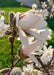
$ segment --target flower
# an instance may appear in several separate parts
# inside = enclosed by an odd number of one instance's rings
[[[31,64],[27,64],[27,66],[24,66],[23,64],[23,71],[25,75],[33,75],[34,69],[33,63],[29,63]],[[35,69],[35,71],[36,71],[36,70]]]
[[[42,7],[44,10],[47,6],[46,2],[42,2],[41,7],[42,5]]]
[[[51,45],[48,49],[45,45],[44,45],[43,49],[45,50],[39,50],[39,52],[35,52],[37,51],[31,53],[31,55],[41,55],[42,53],[42,56],[40,58],[43,63],[43,64],[47,65],[48,63],[49,61],[50,63],[51,58],[52,60],[53,54],[54,48],[53,50]],[[41,67],[42,67],[42,66],[36,58],[36,66]],[[35,62],[35,61],[34,60],[34,62]]]
[[[5,19],[4,16],[1,16],[0,23],[0,37],[4,37],[3,36],[5,33],[8,27],[11,27],[9,25],[5,24],[4,23]]]
[[[19,20],[19,14],[17,12],[16,17],[16,23],[17,29],[19,25],[22,29],[23,30],[26,32],[31,34],[33,32],[35,35],[36,31],[31,31],[31,29],[35,30],[42,29],[47,26],[47,23],[43,18],[41,14],[32,14],[28,16],[26,16]],[[43,32],[47,29],[45,29],[41,32]],[[50,30],[47,31],[52,32]],[[17,18],[17,16],[18,16],[18,17]],[[35,38],[36,38],[36,37],[35,36]]]
[[[43,18],[42,14],[47,11],[43,11],[45,12],[41,12],[41,14],[30,14],[26,12],[26,13],[30,15],[25,15],[26,14],[20,15],[23,16],[24,15],[24,17],[23,17],[19,20],[19,13],[16,13],[16,25],[18,29],[18,26],[21,26],[22,29],[26,31],[27,30],[31,29],[31,28],[35,29],[34,28],[38,29],[36,28],[43,28],[47,26],[47,23]],[[29,12],[29,11],[28,10],[28,12]]]
[[[48,19],[47,18],[49,15],[49,13],[47,9],[42,10],[44,9],[40,9],[40,11],[39,11],[41,15],[42,15],[44,19]]]
[[[29,65],[26,66],[28,67],[24,66],[23,65],[23,70],[24,72],[28,71],[32,71],[34,69],[33,64],[29,64]]]
[[[38,50],[42,48],[42,45],[40,40],[37,40],[33,41],[34,39],[34,37],[30,37],[26,36],[25,32],[19,27],[19,35],[23,48],[22,46],[23,50],[23,53],[27,55],[28,55],[32,52],[36,50]]]
[[[28,11],[21,15],[22,17],[23,15],[24,19],[26,16],[33,15],[33,14],[36,15],[40,15],[41,14],[44,20],[48,15],[49,17],[49,11],[48,13],[47,9],[42,10],[41,8],[41,10],[37,9],[39,10],[32,9]],[[17,16],[17,13],[16,14]],[[25,17],[24,17],[24,16],[25,16]]]
[[[31,52],[34,52],[38,50],[42,49],[43,45],[43,44],[47,44],[46,40],[50,40],[51,39],[50,34],[51,36],[51,30],[47,28],[43,28],[47,26],[47,22],[44,20],[42,15],[40,14],[32,14],[22,17],[24,18],[19,19],[19,13],[17,13],[16,16],[16,24],[18,25],[16,25],[19,31],[19,35],[22,45],[23,54],[27,55],[28,56],[35,62],[37,62],[36,57],[35,59],[34,55],[31,55]],[[25,32],[29,33],[30,35],[31,36],[27,36]],[[17,18],[17,16],[18,16],[18,17]],[[35,39],[35,40],[34,41],[34,39]]]
[[[40,40],[45,44],[47,44],[46,39],[49,40],[52,38],[50,37],[51,33],[52,33],[50,29],[46,28],[39,30],[31,29],[26,32],[28,32],[36,38]]]
[[[48,49],[45,45],[44,47],[44,51],[42,52],[44,52],[42,56],[41,57],[42,62],[45,64],[47,64],[51,59],[52,58],[54,49],[53,50],[51,45]]]
[[[26,16],[19,20],[19,21],[18,25],[21,26],[22,29],[26,31],[26,30],[31,29],[31,27],[36,25],[41,19],[41,16],[37,14],[32,14],[27,16]]]
[[[37,62],[37,61],[34,55],[31,55],[31,52],[35,52],[34,51],[42,49],[43,45],[44,44],[40,41],[42,40],[37,40],[33,41],[34,39],[34,37],[30,37],[26,36],[25,32],[19,27],[19,35],[22,45],[23,54],[27,55],[28,56],[35,62]]]

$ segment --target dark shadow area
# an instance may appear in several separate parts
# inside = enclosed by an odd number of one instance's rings
[[[22,7],[20,4],[22,3],[15,1],[17,0],[0,0],[0,8],[3,8],[8,7],[6,8],[11,7],[11,8],[14,7],[14,8],[17,7]],[[26,6],[25,6],[26,8],[28,7]],[[24,7],[24,6],[23,5],[23,7]]]
[[[20,5],[20,3],[15,0],[0,0],[0,8],[11,7],[19,7]]]
[[[20,3],[15,0],[0,0],[0,8],[11,7],[19,7],[20,5]]]
[[[48,27],[54,31],[54,17],[50,19],[47,19]]]
[[[52,36],[51,34],[52,38],[51,40],[48,40],[48,46],[52,45],[53,49],[54,47],[54,17],[50,19],[47,19],[48,26],[52,31]]]
[[[0,0],[0,8],[11,7],[19,7],[20,5],[20,3],[15,0]]]

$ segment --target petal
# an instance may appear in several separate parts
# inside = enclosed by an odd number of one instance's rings
[[[17,28],[18,28],[19,16],[19,12],[17,12],[16,15],[16,24]]]
[[[38,23],[31,27],[31,29],[36,29],[34,28],[39,29],[46,27],[47,26],[47,22],[43,20],[40,20]]]
[[[38,63],[37,58],[36,60],[35,56],[31,55],[27,55],[32,59],[33,62]]]
[[[47,47],[44,45],[43,47],[44,51],[47,51]]]
[[[52,32],[51,31],[50,29],[46,28],[43,29],[35,31],[33,30],[35,29],[31,30],[33,29],[26,31],[29,33],[34,36],[34,37],[39,39],[42,40],[48,40],[50,38],[47,36],[50,36]]]
[[[35,51],[38,50],[42,49],[43,45],[41,41],[39,40],[37,40],[33,42],[27,46],[23,48],[23,53],[26,55],[30,54],[30,53]]]
[[[19,20],[19,27],[20,25],[23,30],[27,30],[31,28],[31,26],[32,26],[38,23],[41,19],[41,17],[37,14],[31,14],[33,15],[26,16]]]
[[[24,31],[20,28],[19,29],[19,36],[23,46],[28,46],[34,39],[34,37],[27,37]]]

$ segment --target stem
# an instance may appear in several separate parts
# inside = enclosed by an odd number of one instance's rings
[[[12,65],[8,73],[6,74],[9,75],[14,66],[13,61],[13,47],[14,41],[14,37],[10,37],[9,40],[11,44],[11,63]]]
[[[13,47],[14,41],[14,37],[12,37],[11,48],[11,62],[12,66],[11,69],[14,67],[13,62]]]
[[[10,75],[10,73],[15,65],[22,59],[18,59],[17,61],[10,66],[11,67],[9,71],[6,75]]]
[[[21,59],[22,58],[18,59],[17,60],[14,64],[13,62],[14,67]],[[9,66],[12,67],[12,65]]]

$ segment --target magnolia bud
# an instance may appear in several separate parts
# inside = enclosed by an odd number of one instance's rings
[[[0,71],[0,75],[4,75],[8,72],[10,68],[5,68],[1,70]]]
[[[24,59],[27,58],[28,58],[28,56],[24,54],[23,53],[22,45],[21,45],[17,52],[20,57]]]

